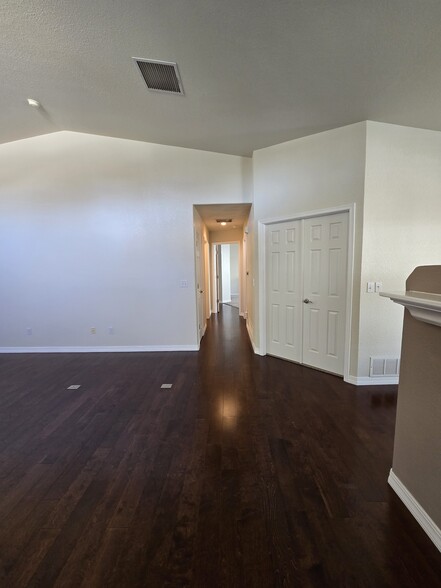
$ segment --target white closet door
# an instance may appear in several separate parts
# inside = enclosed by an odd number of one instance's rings
[[[348,212],[304,220],[303,245],[304,252],[303,293],[303,363],[330,372],[343,375],[344,366],[347,260],[348,238]]]
[[[300,262],[301,258],[301,221],[295,221],[268,225],[266,233],[267,304],[267,352],[272,355],[293,361],[301,362],[301,316],[302,312]]]

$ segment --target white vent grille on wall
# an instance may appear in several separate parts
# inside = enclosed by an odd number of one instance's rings
[[[136,63],[143,78],[149,90],[158,92],[184,95],[183,88],[178,69],[177,64],[173,62],[168,62],[133,58]]]
[[[392,358],[370,357],[370,377],[395,377],[399,375],[400,362],[399,358]]]

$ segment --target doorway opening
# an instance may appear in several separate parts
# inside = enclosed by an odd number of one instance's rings
[[[247,313],[246,277],[247,259],[247,251],[246,242],[248,230],[247,224],[252,204],[216,204],[214,205],[194,205],[193,209],[195,257],[195,281],[197,328],[197,339],[200,343],[205,331],[207,321],[213,313],[218,313],[224,304],[238,310],[238,314],[246,319]]]
[[[234,242],[230,243],[213,243],[214,262],[213,267],[214,271],[213,282],[213,303],[218,313],[222,305],[230,306],[237,309],[240,314],[241,308],[241,285],[240,272],[241,268],[240,257],[240,242]]]

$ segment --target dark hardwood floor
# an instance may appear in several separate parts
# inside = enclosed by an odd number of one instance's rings
[[[2,587],[173,587],[177,586],[224,587],[441,587],[441,556],[386,483],[391,464],[396,400],[395,388],[358,389],[333,376],[272,358],[253,355],[243,321],[234,308],[224,306],[220,317],[211,319],[199,353],[2,355],[0,359],[1,390],[0,399],[0,583]],[[160,389],[161,383],[174,383],[171,390]],[[70,384],[82,384],[79,390],[66,390]]]

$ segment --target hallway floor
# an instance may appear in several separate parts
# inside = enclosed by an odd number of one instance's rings
[[[395,387],[355,388],[336,377],[273,358],[253,355],[244,323],[235,309],[224,305],[220,314],[211,318],[199,353],[130,353],[2,355],[0,359],[0,585],[9,588],[30,586],[51,587],[244,587],[441,587],[441,556],[386,483],[391,464],[396,400]],[[173,383],[172,389],[160,389],[162,383]],[[81,384],[78,390],[67,390],[70,384]]]

